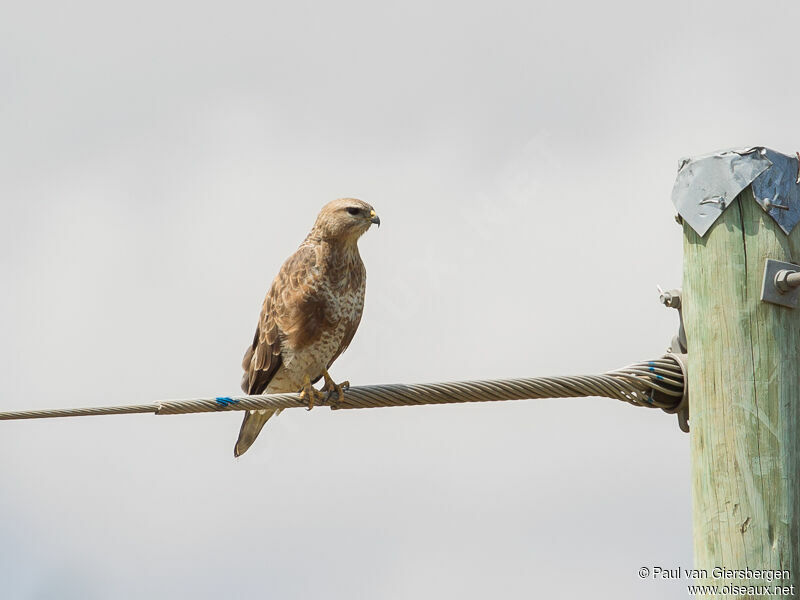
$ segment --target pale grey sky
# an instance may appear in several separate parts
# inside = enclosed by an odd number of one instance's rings
[[[405,2],[400,6],[371,3],[159,2],[115,4],[104,2],[30,2],[0,7],[0,278],[0,410],[120,403],[237,393],[241,355],[251,338],[264,292],[281,263],[301,241],[322,204],[339,196],[357,196],[375,205],[383,224],[360,242],[369,277],[361,330],[331,372],[356,384],[594,373],[660,355],[674,333],[678,317],[658,304],[655,285],[678,286],[681,278],[681,236],[669,198],[679,158],[725,147],[762,144],[790,154],[797,145],[796,2]],[[232,459],[240,414],[108,417],[0,423],[0,573],[5,599],[238,598],[670,598],[686,593],[681,584],[639,580],[641,565],[687,566],[692,560],[688,440],[671,417],[604,398],[354,411],[288,411],[272,421],[243,459]]]

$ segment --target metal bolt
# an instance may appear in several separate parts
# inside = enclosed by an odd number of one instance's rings
[[[800,286],[800,272],[787,269],[784,269],[777,272],[774,279],[774,283],[777,290],[782,294],[790,291],[794,288]]]
[[[676,289],[665,291],[659,286],[657,286],[659,293],[659,301],[667,307],[678,309],[681,305],[681,291]]]

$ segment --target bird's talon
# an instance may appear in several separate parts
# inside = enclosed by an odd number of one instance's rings
[[[345,381],[340,384],[335,383],[326,370],[322,372],[326,383],[322,391],[327,391],[326,402],[330,405],[332,409],[337,409],[344,398],[344,392],[350,388],[350,384],[349,381]]]
[[[300,399],[308,402],[308,406],[307,410],[311,410],[316,405],[323,404],[327,404],[335,409],[339,407],[340,402],[343,400],[344,392],[349,389],[350,385],[349,381],[346,381],[341,384],[336,384],[325,370],[324,372],[325,385],[321,391],[314,388],[308,376],[306,376],[303,387],[299,393]]]
[[[342,395],[341,391],[336,389],[332,389],[327,392],[325,399],[326,403],[334,409],[338,408],[339,404],[342,399]]]
[[[308,404],[307,410],[309,411],[322,400],[322,396],[321,392],[314,388],[308,376],[306,376],[303,388],[301,390],[299,396],[301,400],[307,400]]]

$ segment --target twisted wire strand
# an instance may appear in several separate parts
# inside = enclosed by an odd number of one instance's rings
[[[661,358],[634,364],[599,375],[579,375],[501,380],[467,381],[420,384],[388,384],[353,387],[346,391],[341,402],[335,397],[326,398],[317,405],[340,409],[350,409],[549,398],[606,397],[649,408],[660,408],[668,412],[676,412],[684,397],[685,375],[681,364],[675,355],[668,354]],[[298,394],[280,394],[168,400],[136,405],[0,412],[0,420],[9,420],[122,414],[153,413],[159,415],[302,407],[308,406]]]

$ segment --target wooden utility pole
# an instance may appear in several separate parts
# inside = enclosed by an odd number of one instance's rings
[[[788,236],[755,201],[750,186],[739,194],[703,237],[684,223],[683,315],[688,345],[688,376],[690,399],[693,515],[695,568],[707,571],[696,583],[722,586],[794,586],[794,593],[772,593],[758,598],[800,597],[800,310],[761,302],[760,296],[766,258],[800,264],[800,225]],[[767,581],[762,577],[749,577],[746,569],[790,571],[790,579]],[[714,568],[742,570],[731,577],[716,578]],[[750,594],[737,592],[718,596],[733,598],[751,598]]]

